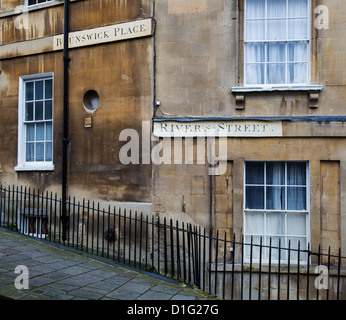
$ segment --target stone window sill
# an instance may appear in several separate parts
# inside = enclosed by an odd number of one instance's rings
[[[54,171],[55,169],[54,165],[50,165],[32,166],[26,166],[20,165],[14,168],[16,172],[27,171]]]
[[[309,108],[317,108],[318,98],[319,100],[319,95],[323,89],[323,85],[302,85],[300,86],[254,86],[232,87],[231,90],[232,94],[236,96],[236,109],[241,110],[245,108],[245,95],[249,94],[274,93],[282,94],[283,93],[307,93],[309,97]]]

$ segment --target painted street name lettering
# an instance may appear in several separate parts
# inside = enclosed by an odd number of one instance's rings
[[[277,136],[282,136],[282,122],[280,121],[269,122],[263,121],[201,121],[197,122],[181,123],[173,121],[167,121],[163,122],[154,122],[154,135],[158,137],[226,137],[254,137]]]

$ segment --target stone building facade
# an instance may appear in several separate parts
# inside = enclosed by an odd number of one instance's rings
[[[289,239],[296,247],[298,240],[304,248],[311,242],[311,247],[346,251],[346,191],[345,114],[343,106],[346,96],[346,70],[345,43],[341,41],[345,28],[345,9],[340,1],[292,0],[154,0],[75,0],[70,2],[69,96],[68,194],[109,202],[133,206],[148,213],[185,221],[239,236],[280,240],[287,245]],[[62,0],[47,1],[1,0],[0,88],[1,128],[0,151],[1,179],[3,184],[29,184],[40,188],[60,191],[62,167],[63,89],[63,69],[62,40],[64,15]],[[140,155],[137,162],[124,163],[120,157],[123,146],[129,160],[135,149],[126,149],[134,131],[138,133]],[[33,115],[40,110],[41,103],[53,112],[48,118],[27,118],[27,109],[34,104]],[[26,96],[25,89],[31,81],[39,92],[43,82],[44,97]],[[30,125],[35,127],[36,135],[28,139]],[[24,11],[15,9],[24,4]]]

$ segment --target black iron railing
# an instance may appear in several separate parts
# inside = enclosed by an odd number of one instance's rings
[[[273,245],[272,240],[264,245],[261,238],[258,244],[252,236],[250,243],[246,243],[243,237],[237,240],[235,234],[231,237],[214,230],[207,230],[198,226],[153,215],[149,216],[132,210],[128,210],[92,201],[69,199],[65,203],[53,193],[42,193],[33,189],[13,186],[6,188],[0,186],[0,226],[31,236],[68,246],[113,260],[119,263],[179,280],[188,284],[193,284],[210,294],[226,299],[268,300],[273,299],[312,299],[335,300],[346,299],[346,294],[340,289],[346,284],[345,257],[341,256],[340,247],[336,252],[329,247],[326,252],[319,247],[314,253],[309,246],[301,249],[299,241],[297,247],[292,247],[290,242],[287,248],[282,247],[280,239]],[[67,219],[67,228],[66,241],[62,237],[62,207],[66,205]]]

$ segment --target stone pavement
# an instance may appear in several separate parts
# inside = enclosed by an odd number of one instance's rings
[[[0,228],[0,299],[7,298],[17,300],[145,300],[210,300],[210,297],[199,290],[168,279],[132,270],[107,261],[102,261],[97,257],[78,253],[59,246],[10,232]],[[23,274],[22,270],[16,274],[15,270],[18,265],[23,265],[27,267],[29,272],[29,289],[15,289],[15,279]]]

